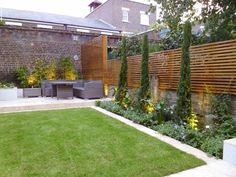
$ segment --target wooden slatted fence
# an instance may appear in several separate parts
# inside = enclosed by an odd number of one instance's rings
[[[201,45],[193,46],[190,48],[191,66],[191,77],[192,91],[199,92],[203,92],[220,93],[224,92],[236,95],[236,39],[227,41],[212,43]],[[174,50],[169,50],[150,54],[149,65],[150,75],[158,77],[159,82],[158,89],[165,90],[176,90],[178,84],[180,72],[181,54],[181,49],[176,49]],[[128,58],[128,87],[139,87],[140,81],[140,74],[141,56],[139,55],[137,56],[133,56]],[[120,60],[116,59],[107,61],[108,75],[108,81],[109,85],[117,85],[118,81],[120,66],[121,65]]]

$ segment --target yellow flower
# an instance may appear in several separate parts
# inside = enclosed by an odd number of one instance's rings
[[[37,80],[35,76],[36,75],[31,74],[28,78],[27,80],[29,85],[32,86],[37,82]]]
[[[192,113],[191,114],[191,115],[187,120],[188,123],[191,128],[197,130],[197,128],[198,122],[196,114]]]
[[[68,80],[75,80],[76,78],[76,73],[74,71],[70,70],[68,71],[66,71],[65,74],[65,79]]]
[[[145,109],[147,113],[151,113],[155,111],[155,107],[153,103],[150,102],[146,103],[145,108]]]

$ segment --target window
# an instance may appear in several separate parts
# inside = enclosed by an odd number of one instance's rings
[[[37,27],[40,28],[52,29],[52,26],[48,25],[44,25],[38,24]]]
[[[10,22],[6,21],[5,24],[7,25],[18,26],[22,26],[22,23],[16,22]]]
[[[122,21],[125,22],[129,22],[128,17],[129,13],[129,9],[127,8],[122,7]]]
[[[81,32],[88,33],[91,31],[84,29],[76,29],[77,32]]]
[[[74,41],[78,41],[79,40],[79,36],[75,35],[72,35],[72,40]]]
[[[149,25],[149,14],[147,14],[143,11],[140,11],[140,24],[145,25]]]
[[[108,35],[112,35],[112,33],[110,32],[101,32],[101,34]]]

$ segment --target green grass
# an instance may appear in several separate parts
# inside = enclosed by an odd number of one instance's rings
[[[18,113],[4,114],[0,114],[0,176],[3,177],[101,177],[159,177],[178,172],[204,164],[204,162],[192,156],[178,150],[160,141],[122,123],[116,120],[110,118],[90,108],[76,109]]]

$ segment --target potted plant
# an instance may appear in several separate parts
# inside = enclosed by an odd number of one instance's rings
[[[22,66],[18,67],[16,74],[17,76],[18,84],[22,89],[23,87],[23,97],[36,97],[41,96],[41,80],[43,80],[45,76],[45,64],[42,60],[38,59],[37,59],[34,64],[34,68],[33,68],[32,72],[29,72],[26,66]]]
[[[36,77],[35,74],[31,74],[31,76],[30,74],[27,80],[29,88],[24,88],[23,91],[23,96],[26,97],[36,97],[41,96],[41,89],[38,84],[37,82],[38,82]]]
[[[17,89],[14,84],[10,83],[0,83],[0,101],[4,101],[15,100],[17,99]]]
[[[21,98],[22,96],[23,98],[23,89],[28,87],[28,80],[27,82],[28,74],[29,73],[27,67],[22,65],[20,66],[18,66],[16,70],[16,78],[17,84],[16,82],[17,86],[17,96]]]

